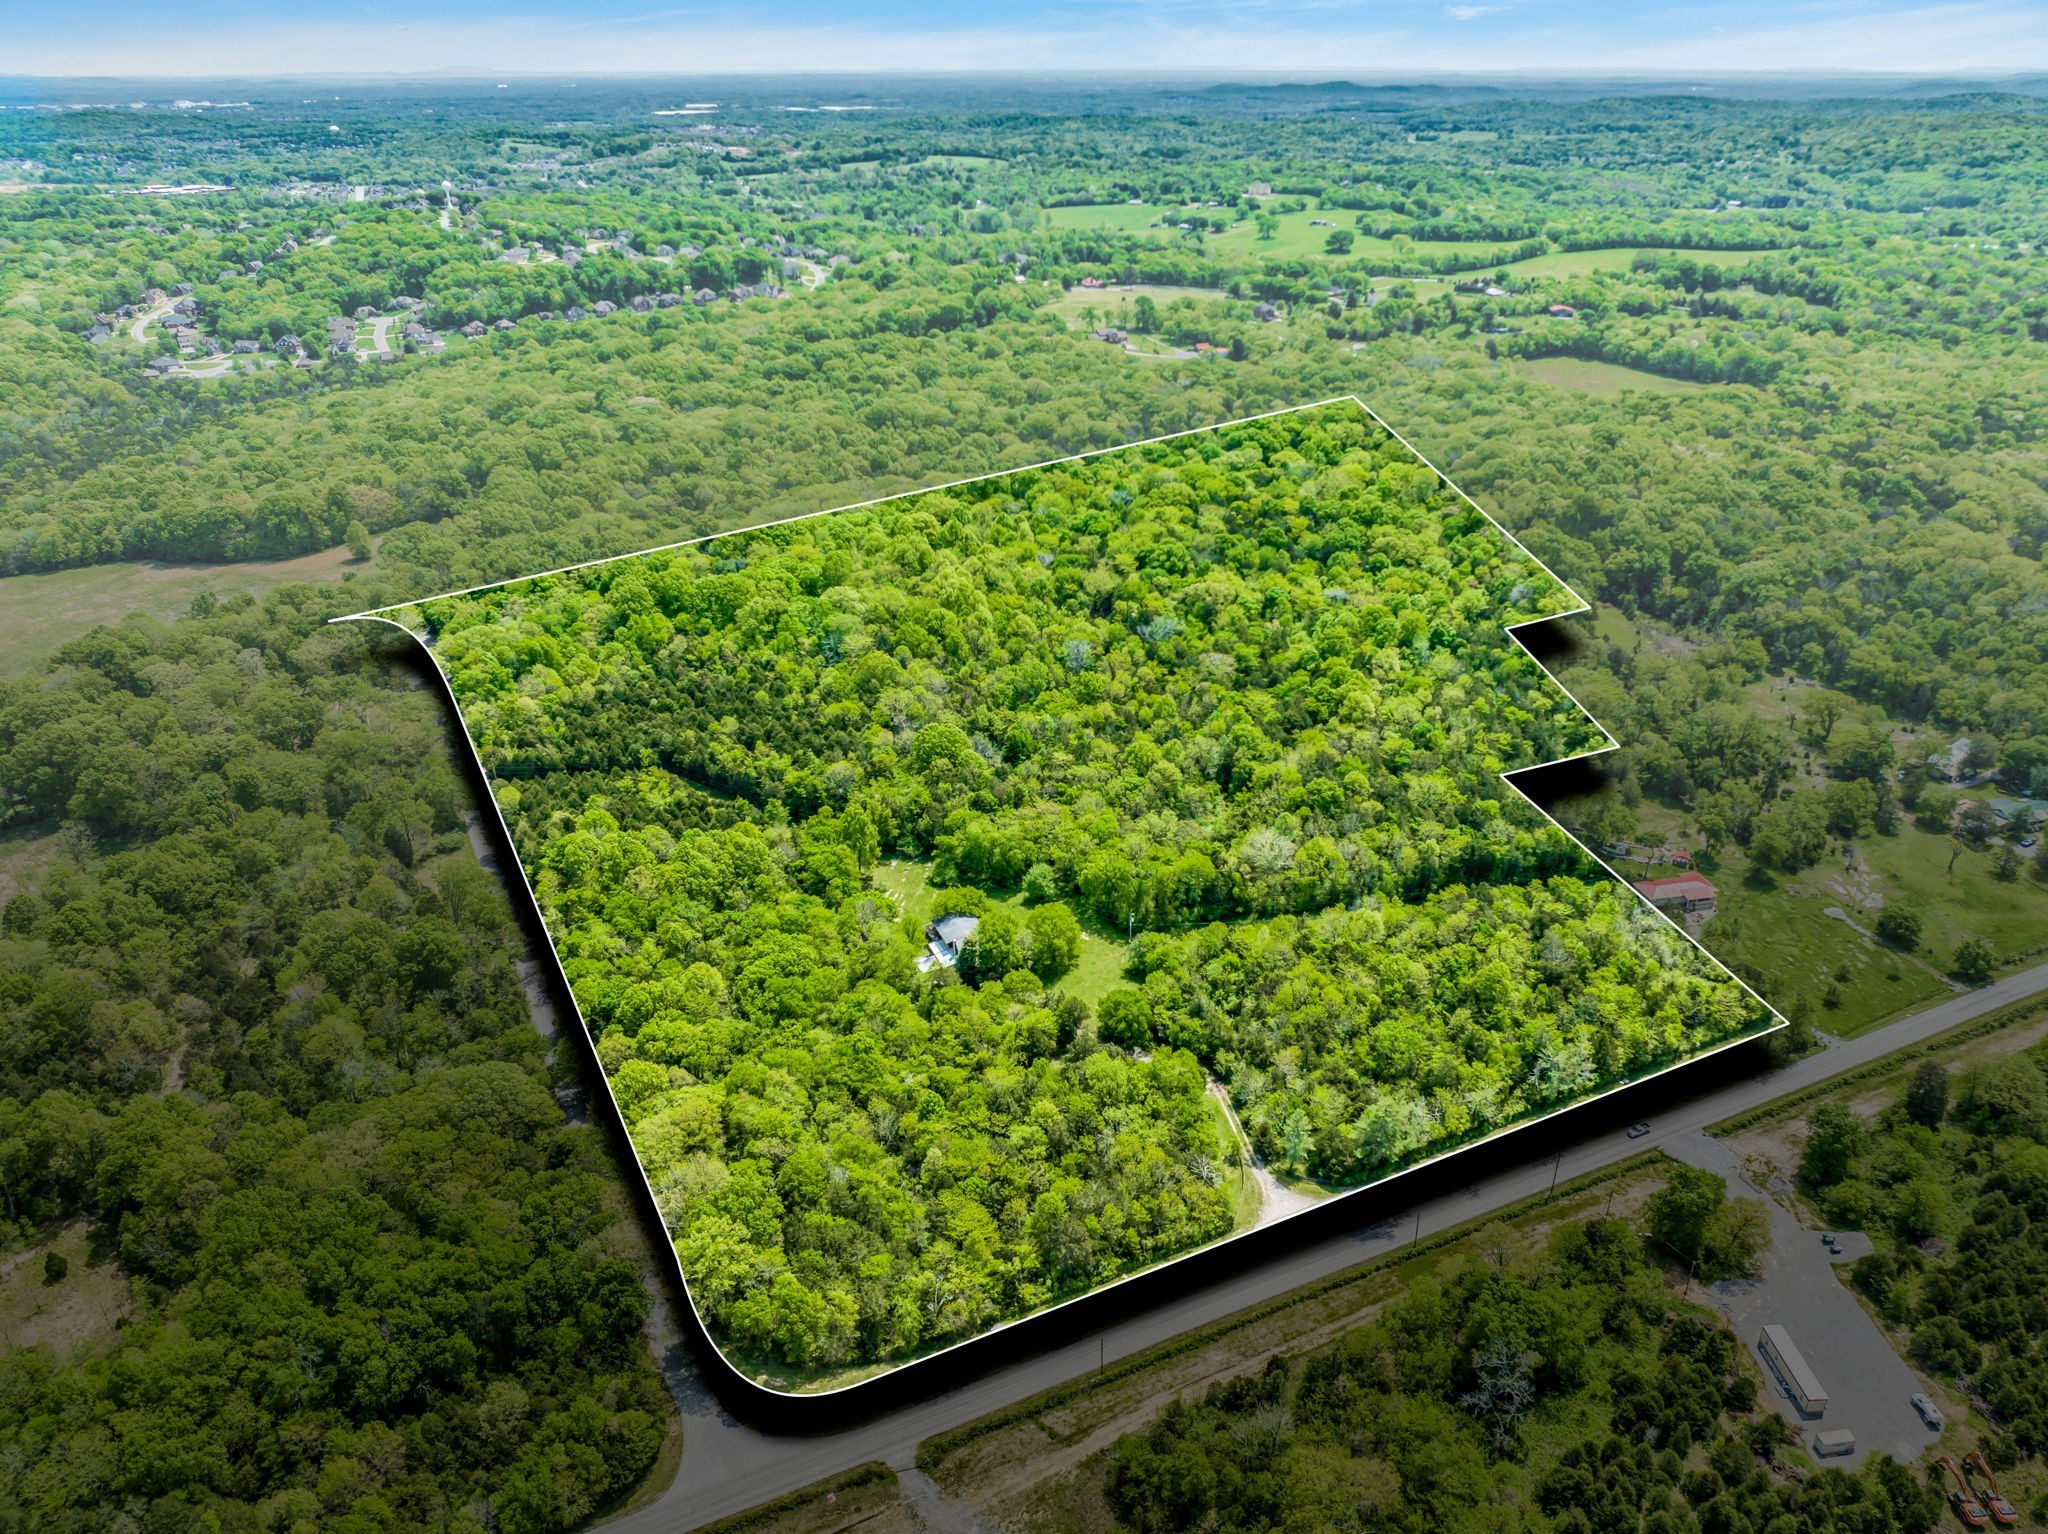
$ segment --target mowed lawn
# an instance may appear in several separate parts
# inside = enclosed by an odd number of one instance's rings
[[[1632,388],[1661,393],[1698,392],[1710,386],[1696,381],[1679,379],[1606,362],[1561,357],[1541,359],[1521,360],[1509,364],[1511,370],[1549,386],[1609,396]]]
[[[1354,224],[1356,214],[1349,210],[1309,210],[1276,215],[1279,224],[1272,239],[1259,239],[1256,223],[1247,219],[1224,233],[1207,236],[1207,248],[1223,255],[1292,258],[1323,254],[1329,236],[1342,229],[1354,234],[1350,254],[1342,259],[1399,264],[1407,260],[1469,255],[1473,261],[1483,261],[1488,252],[1500,250],[1513,242],[1486,241],[1476,242],[1410,239],[1402,235],[1386,238],[1359,233]]]
[[[1649,253],[1685,256],[1727,270],[1740,268],[1775,252],[1767,251],[1720,251],[1650,247],[1619,247],[1574,251],[1556,251],[1499,266],[1476,267],[1471,270],[1489,273],[1501,270],[1516,278],[1567,278],[1602,272],[1627,272],[1639,254]]]
[[[1046,223],[1056,229],[1139,231],[1155,225],[1160,217],[1171,210],[1159,205],[1118,203],[1063,206],[1044,209]],[[1159,233],[1178,232],[1161,229]]]
[[[1095,1006],[1108,991],[1124,983],[1123,973],[1128,943],[1084,921],[1082,943],[1076,967],[1058,982],[1058,988]],[[908,919],[930,919],[932,890],[928,864],[902,859],[876,865],[868,875],[875,886],[890,896]],[[1027,909],[1021,891],[1007,896],[988,895],[992,904]]]
[[[1102,325],[1130,329],[1137,298],[1149,297],[1161,308],[1174,301],[1183,299],[1218,304],[1229,296],[1219,289],[1158,284],[1136,284],[1102,289],[1072,288],[1045,307],[1063,318],[1071,329]]]

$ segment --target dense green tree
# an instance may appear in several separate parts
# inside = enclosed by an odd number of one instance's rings
[[[1841,1104],[1830,1102],[1819,1106],[1810,1117],[1799,1168],[1800,1179],[1810,1186],[1824,1189],[1842,1180],[1863,1143],[1864,1126],[1854,1112]]]
[[[1958,945],[1951,962],[1951,969],[1958,978],[1973,986],[1981,986],[1989,983],[1996,972],[1996,954],[1988,942],[1980,938],[1968,938]]]
[[[1928,1128],[1938,1128],[1946,1117],[1950,1095],[1950,1082],[1947,1068],[1937,1060],[1927,1060],[1916,1067],[1909,1081],[1904,1099],[1905,1112],[1914,1122]]]

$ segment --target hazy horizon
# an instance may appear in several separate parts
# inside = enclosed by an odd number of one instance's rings
[[[110,0],[83,25],[75,14],[49,10],[18,17],[10,39],[11,78],[60,80],[607,77],[927,74],[1285,76],[1592,78],[1675,75],[1688,78],[1863,76],[2007,78],[2048,69],[2048,7],[2022,0],[1812,0],[1789,4],[1734,0],[1640,8],[1615,0],[1387,0],[1365,5],[1323,0],[1117,0],[1087,7],[1028,0],[992,20],[961,23],[957,12],[925,0],[880,0],[856,16],[816,0],[796,0],[767,25],[722,8],[630,5],[604,0],[568,16],[539,0],[428,0],[404,8],[363,0],[329,6],[313,20],[257,0]],[[379,60],[379,69],[334,70],[333,60]]]

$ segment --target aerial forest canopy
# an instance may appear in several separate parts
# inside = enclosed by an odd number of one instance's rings
[[[1302,1174],[1353,1184],[1768,1025],[1769,1013],[1500,779],[1502,772],[1597,749],[1601,733],[1504,629],[1575,609],[1574,597],[1354,404],[1322,406],[428,603],[417,609],[491,775],[698,1303],[741,1357],[814,1371],[888,1361],[964,1336],[1229,1232],[1229,1136],[1205,1098],[1221,1082],[1260,1157]],[[921,962],[928,918],[977,916],[956,962]],[[1076,978],[1089,945],[1122,946],[1122,976],[1093,995]],[[891,897],[880,874],[907,860],[933,892],[918,902]]]

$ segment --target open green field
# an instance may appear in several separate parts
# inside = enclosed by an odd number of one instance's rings
[[[1060,315],[1071,328],[1088,328],[1095,324],[1108,325],[1129,329],[1136,301],[1140,296],[1149,296],[1160,307],[1179,299],[1218,304],[1229,296],[1217,289],[1158,284],[1136,284],[1104,289],[1071,288],[1046,307],[1050,312]]]
[[[1632,388],[1660,393],[1697,393],[1709,386],[1695,381],[1678,379],[1615,364],[1573,358],[1520,359],[1510,365],[1513,371],[1550,386],[1609,396]]]
[[[1854,1036],[1910,1007],[1937,1000],[1952,989],[1942,976],[1959,942],[1973,936],[1987,939],[2003,960],[2031,953],[2048,941],[2048,890],[2027,875],[2008,885],[1995,879],[1988,855],[1966,849],[1948,869],[1951,842],[1906,822],[1891,836],[1862,837],[1853,843],[1853,860],[1831,847],[1820,863],[1796,874],[1755,876],[1742,847],[1726,847],[1706,875],[1719,891],[1718,913],[1699,933],[1701,941],[1729,966],[1751,965],[1765,975],[1764,997],[1782,1011],[1802,996],[1813,1006],[1816,1025],[1839,1036]],[[1907,902],[1923,916],[1923,945],[1913,954],[1898,953],[1865,934],[1886,904]],[[1645,800],[1639,813],[1645,837],[1685,841],[1693,834],[1689,817],[1679,810]],[[1659,876],[1680,870],[1617,862],[1630,879]],[[1826,914],[1830,908],[1842,911],[1848,920]],[[1832,988],[1837,1005],[1825,1005]]]
[[[1772,253],[1767,251],[1729,251],[1685,250],[1662,247],[1618,247],[1573,251],[1557,251],[1496,267],[1473,268],[1489,272],[1502,271],[1516,277],[1575,277],[1600,272],[1626,272],[1637,256],[1644,253],[1683,255],[1727,269],[1739,268]]]
[[[168,619],[184,614],[199,593],[245,591],[256,594],[290,583],[334,581],[349,565],[350,556],[345,546],[286,560],[220,564],[121,563],[0,577],[0,674],[16,673],[99,625],[115,623],[132,612]]]
[[[1476,260],[1502,247],[1502,241],[1469,242],[1411,239],[1405,236],[1385,238],[1358,233],[1352,222],[1356,215],[1348,210],[1308,210],[1277,215],[1278,228],[1272,240],[1260,240],[1255,222],[1247,220],[1207,240],[1208,248],[1220,254],[1240,257],[1266,255],[1283,258],[1297,258],[1323,254],[1328,236],[1341,229],[1353,232],[1354,240],[1348,260],[1371,260],[1394,264],[1413,259],[1431,259],[1468,253]]]
[[[2032,953],[2048,944],[2048,890],[2027,872],[2010,884],[1996,879],[1989,854],[1965,848],[1948,869],[1954,845],[1948,837],[1931,834],[1908,822],[1892,837],[1874,837],[1857,843],[1859,854],[1883,886],[1896,891],[1923,912],[1926,950],[1943,964],[1961,941],[1972,936],[1986,939],[2002,959]]]
[[[1054,229],[1137,231],[1153,226],[1159,217],[1170,210],[1159,205],[1118,203],[1064,206],[1044,209],[1044,219]]]

